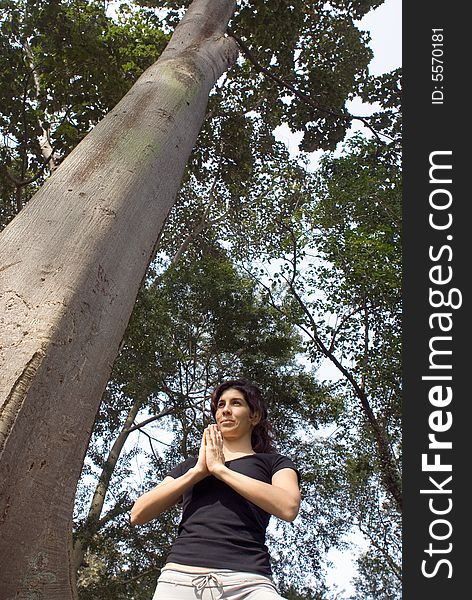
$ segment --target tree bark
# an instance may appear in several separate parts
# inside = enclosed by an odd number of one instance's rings
[[[202,124],[211,87],[238,55],[234,40],[223,35],[234,8],[235,0],[194,0],[159,60],[143,74],[130,91],[66,159],[0,236],[0,511],[0,600],[67,600],[77,598],[74,573],[70,566],[71,524],[75,491],[97,409],[142,281],[164,221],[175,199],[186,163]]]

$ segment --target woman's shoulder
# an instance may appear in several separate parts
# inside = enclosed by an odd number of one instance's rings
[[[283,464],[291,465],[295,466],[294,462],[289,456],[275,452],[271,452],[269,453],[254,453],[253,457],[260,460],[266,464],[272,466],[277,466]]]
[[[270,469],[273,474],[278,471],[285,468],[289,468],[294,470],[297,474],[297,475],[300,480],[300,473],[293,460],[289,456],[276,452],[271,453],[259,453],[255,455],[258,456],[265,462]]]

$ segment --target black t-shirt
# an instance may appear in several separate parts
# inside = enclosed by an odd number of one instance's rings
[[[218,569],[225,569],[262,574],[271,577],[271,571],[268,551],[265,543],[265,534],[271,515],[243,497],[225,483],[210,475],[187,490],[183,495],[182,507],[183,511],[177,538],[168,557],[167,562]],[[272,475],[283,468],[292,468],[300,476],[293,462],[287,457],[274,453],[256,453],[224,462],[226,466],[230,469],[266,483],[271,483]],[[197,458],[193,457],[184,461],[168,472],[169,477],[177,478],[181,476],[197,463]]]

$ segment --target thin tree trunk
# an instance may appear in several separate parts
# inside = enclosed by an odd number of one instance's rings
[[[194,0],[159,60],[142,75],[130,91],[68,157],[0,236],[0,525],[0,600],[69,600],[77,597],[74,573],[70,566],[71,524],[75,490],[98,406],[143,278],[164,221],[174,201],[186,163],[202,124],[209,92],[216,81],[235,59],[238,52],[234,41],[223,34],[234,9],[235,0]]]
[[[110,480],[126,441],[130,433],[129,429],[132,425],[141,407],[143,399],[141,398],[136,399],[128,413],[126,420],[118,437],[113,444],[103,468],[93,496],[89,510],[86,518],[80,529],[81,530],[73,545],[71,565],[76,572],[81,565],[86,551],[93,537],[97,532],[99,528],[99,522],[105,499],[109,486]]]
[[[87,550],[93,537],[108,520],[104,520],[100,518],[103,509],[105,498],[109,488],[110,481],[124,446],[130,434],[134,431],[133,423],[143,403],[143,399],[139,398],[134,403],[129,411],[121,432],[113,444],[103,468],[93,496],[87,516],[81,527],[81,532],[78,536],[73,545],[72,558],[72,568],[76,571],[80,568]],[[161,418],[172,413],[173,409],[164,409],[157,415],[155,415],[155,419]]]

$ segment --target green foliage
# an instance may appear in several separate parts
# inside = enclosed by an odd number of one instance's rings
[[[1,147],[0,192],[0,225],[6,224],[28,200],[50,171],[45,167],[47,158],[41,150],[39,140],[42,135],[47,135],[57,164],[71,151],[90,130],[123,96],[142,72],[155,61],[169,39],[162,31],[159,19],[151,12],[136,13],[123,5],[115,20],[106,14],[106,3],[80,0],[30,2],[23,0],[18,2],[1,2],[2,16],[0,23],[0,130],[4,140]],[[13,192],[15,186],[7,174],[21,182],[22,198],[19,202]],[[33,177],[39,178],[33,187],[24,184]]]
[[[247,108],[259,111],[264,121],[275,127],[285,121],[293,131],[304,131],[302,150],[311,151],[319,148],[333,149],[344,136],[349,125],[346,115],[345,102],[357,83],[365,74],[368,63],[372,56],[366,45],[368,39],[357,28],[352,19],[359,15],[357,3],[338,3],[335,7],[320,1],[313,2],[280,0],[276,2],[263,0],[242,2],[231,26],[247,43],[261,66],[270,67],[273,74],[287,80],[299,91],[314,100],[319,108],[315,110],[296,97],[283,101],[284,96],[291,96],[290,91],[281,94],[275,83],[253,72],[246,97]],[[240,76],[237,69],[230,72],[230,78],[238,83]]]
[[[391,142],[388,147],[383,149],[384,159],[387,158],[392,161],[394,156],[398,162],[401,158],[401,127],[402,123],[401,116],[401,82],[402,70],[399,68],[388,73],[374,77],[368,77],[359,87],[359,95],[364,101],[372,104],[377,103],[381,107],[371,116],[371,122],[377,131],[389,136]]]
[[[56,166],[100,119],[115,105],[145,68],[158,57],[188,2],[122,2],[112,18],[106,3],[82,0],[22,2],[3,1],[4,16],[0,24],[0,128],[5,141],[1,149],[1,224],[5,224],[31,197],[36,189],[25,183],[34,177],[41,184],[52,166],[38,144],[41,135],[48,136]],[[351,124],[344,104],[365,80],[371,53],[366,35],[358,30],[354,21],[379,2],[337,2],[329,6],[322,2],[252,0],[239,2],[231,26],[247,43],[258,61],[316,103],[315,109],[262,75],[247,60],[241,60],[227,74],[210,98],[208,115],[189,165],[190,172],[201,181],[205,181],[216,162],[221,161],[222,182],[233,202],[246,192],[257,160],[267,161],[277,148],[273,135],[274,127],[286,122],[292,130],[305,132],[301,147],[308,152],[317,148],[334,149]],[[22,182],[20,193],[15,196],[16,187],[7,174]]]
[[[387,598],[390,600],[398,600],[402,597],[399,588],[401,581],[393,572],[385,569],[384,562],[384,558],[379,553],[373,552],[368,552],[359,559],[358,564],[358,576],[354,578],[354,583],[356,591],[350,600],[377,600],[380,598]]]
[[[80,572],[78,580],[80,600],[111,599],[149,600],[153,595],[157,577],[169,551],[176,525],[176,510],[151,524],[140,528],[139,532],[130,526],[125,518],[117,519],[114,523],[95,536],[87,554],[85,566]]]

